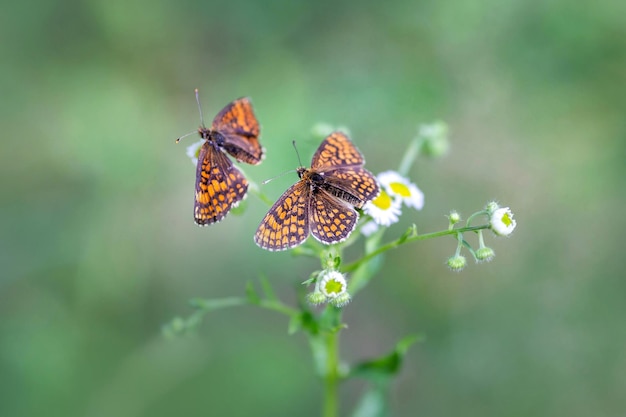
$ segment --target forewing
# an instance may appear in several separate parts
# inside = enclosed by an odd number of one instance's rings
[[[285,250],[299,245],[305,241],[309,233],[308,203],[310,196],[309,186],[306,182],[301,180],[289,188],[272,207],[262,221],[255,234],[254,239],[257,245],[266,250],[275,251]]]
[[[321,189],[317,189],[312,198],[309,217],[311,233],[316,239],[325,244],[334,244],[343,241],[349,236],[356,226],[358,219],[358,214],[352,207]]]
[[[362,208],[365,203],[375,198],[380,193],[380,188],[374,175],[364,168],[357,166],[352,167],[332,169],[328,171],[324,172],[325,180],[324,188],[331,194],[349,203],[357,208]]]
[[[312,159],[311,167],[314,169],[322,170],[338,166],[363,165],[365,161],[361,153],[345,134],[341,132],[333,132],[323,140]]]
[[[247,137],[226,129],[219,132],[223,136],[225,140],[223,148],[239,162],[243,162],[254,165],[260,164],[264,157],[264,150],[261,146],[257,137]]]
[[[248,187],[248,182],[242,174],[232,163],[224,153],[216,149],[208,141],[203,144],[199,154],[196,178],[194,213],[194,219],[197,224],[204,226],[220,221],[234,205],[244,198]]]
[[[258,121],[255,115],[249,98],[240,98],[228,104],[214,119],[212,126],[212,130],[218,131],[225,139],[224,149],[239,161],[255,165],[261,162],[264,151],[259,142],[260,128]]]

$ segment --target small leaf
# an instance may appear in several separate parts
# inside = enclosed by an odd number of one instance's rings
[[[245,290],[247,299],[249,303],[254,304],[259,304],[260,300],[260,298],[255,288],[253,283],[249,280],[246,284],[246,286]]]
[[[302,329],[302,316],[300,315],[292,315],[290,319],[288,326],[288,334],[291,335],[295,334],[297,332]]]
[[[349,376],[353,377],[357,376],[377,379],[381,377],[386,377],[397,374],[401,368],[402,362],[409,347],[417,341],[422,340],[422,336],[410,335],[399,341],[392,352],[384,356],[375,359],[362,362],[354,366],[351,371]]]
[[[302,282],[302,285],[306,285],[307,286],[315,282],[319,276],[322,272],[323,271],[317,270],[313,272],[308,279]]]
[[[301,328],[308,331],[310,334],[315,335],[319,334],[319,324],[314,315],[309,311],[305,311],[300,314],[299,318],[301,327]]]
[[[264,275],[260,279],[261,286],[265,296],[268,300],[274,301],[278,300],[278,299],[274,292],[273,288],[272,288],[270,283]]]
[[[402,244],[403,243],[410,237],[416,236],[417,234],[417,226],[414,224],[408,228],[398,239],[398,244]]]

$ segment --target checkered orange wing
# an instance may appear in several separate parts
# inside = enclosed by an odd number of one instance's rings
[[[198,225],[205,226],[220,221],[232,207],[237,205],[245,196],[248,186],[248,182],[239,170],[235,167],[227,156],[212,142],[206,141],[202,146],[199,155],[196,176],[194,213],[194,220]]]
[[[345,240],[351,233],[355,227],[359,217],[357,212],[348,204],[340,200],[336,197],[322,190],[318,190],[311,204],[310,221],[310,229],[311,233],[316,239],[325,244],[335,244]]]
[[[363,167],[354,166],[348,167],[340,167],[333,169],[324,171],[326,181],[324,188],[331,194],[349,203],[360,210],[366,202],[372,200],[378,195],[380,190],[377,182],[375,176]]]
[[[325,138],[313,157],[311,167],[314,169],[322,170],[338,166],[364,165],[365,161],[361,153],[345,134],[341,132],[334,132]]]
[[[288,189],[271,208],[262,221],[255,234],[254,239],[257,245],[264,249],[272,251],[285,250],[296,246],[305,241],[309,234],[309,213],[310,191],[309,185],[305,181],[301,180]]]
[[[259,164],[262,160],[264,155],[264,151],[259,142],[260,127],[253,110],[251,102],[249,98],[240,98],[230,103],[214,118],[211,129],[220,133],[224,138],[223,148],[240,162],[242,161],[254,165]]]

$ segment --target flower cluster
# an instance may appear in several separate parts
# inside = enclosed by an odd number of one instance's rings
[[[481,215],[486,215],[488,219],[488,226],[496,236],[508,236],[512,233],[516,226],[516,222],[513,218],[513,214],[509,207],[500,207],[497,202],[492,201],[488,203],[483,210],[473,214],[467,221],[467,225],[470,226],[471,220],[475,217]],[[478,235],[479,245],[478,249],[473,250],[467,241],[464,240],[461,232],[457,232],[458,243],[455,255],[451,257],[447,260],[447,264],[450,269],[454,271],[461,271],[467,264],[466,258],[460,254],[462,247],[465,245],[478,263],[491,261],[494,257],[495,253],[493,249],[485,245],[482,230],[475,231]],[[449,230],[453,229],[455,224],[460,221],[460,216],[456,211],[452,211],[449,216]]]
[[[387,227],[394,223],[398,222],[402,211],[402,204],[420,211],[424,204],[424,194],[415,184],[395,171],[386,171],[378,174],[377,179],[381,187],[380,194],[373,200],[367,203],[364,207],[364,212],[373,219],[362,227],[362,233],[367,236],[378,230],[379,226],[383,226]]]

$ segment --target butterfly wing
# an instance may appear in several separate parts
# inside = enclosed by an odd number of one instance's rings
[[[268,212],[262,221],[255,234],[254,240],[257,245],[266,250],[275,251],[285,250],[299,245],[305,241],[309,234],[309,210],[310,190],[308,185],[305,181],[300,180],[286,191],[272,207]]]
[[[244,198],[248,187],[248,182],[239,170],[235,167],[227,156],[208,141],[205,141],[199,153],[196,175],[194,219],[197,224],[204,226],[220,221],[234,205]]]
[[[339,166],[363,165],[365,161],[361,153],[345,134],[341,132],[333,132],[323,140],[312,159],[311,169],[323,170]]]
[[[379,194],[380,190],[379,186],[374,175],[364,168],[359,166],[352,166],[350,167],[341,167],[324,171],[325,182],[321,187],[325,189],[328,193],[343,200],[360,209],[367,202],[373,199]]]
[[[310,209],[310,225],[311,233],[316,239],[325,244],[333,244],[346,240],[356,226],[359,217],[357,212],[348,204],[340,200],[322,189],[318,189],[314,191]]]
[[[240,98],[228,104],[214,119],[212,125],[212,130],[219,132],[224,138],[224,143],[223,148],[240,162],[242,161],[254,165],[258,164],[262,161],[264,154],[264,150],[259,143],[260,127],[258,121],[254,113],[251,102],[248,98]]]

